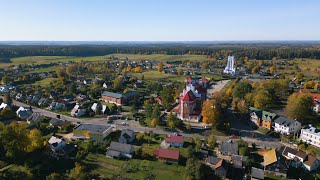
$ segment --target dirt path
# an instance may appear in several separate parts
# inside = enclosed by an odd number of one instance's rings
[[[216,82],[216,84],[212,85],[207,91],[207,97],[210,98],[211,98],[213,93],[216,92],[221,91],[224,86],[225,88],[225,85],[231,80],[224,80]]]

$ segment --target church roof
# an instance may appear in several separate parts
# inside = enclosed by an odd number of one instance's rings
[[[196,97],[192,91],[190,90],[182,97],[182,101],[193,101],[197,98]]]

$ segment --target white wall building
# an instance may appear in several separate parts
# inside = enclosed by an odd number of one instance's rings
[[[285,117],[281,116],[274,120],[274,131],[279,132],[279,133],[288,135],[291,134],[295,134],[300,131],[301,127],[301,123],[295,120],[289,119]]]
[[[301,129],[301,133],[300,138],[302,141],[312,145],[316,146],[320,148],[320,129],[318,129],[312,126],[313,125],[309,125]]]
[[[224,73],[231,74],[235,74],[236,70],[235,72],[234,61],[234,56],[228,56],[227,64],[224,70]]]

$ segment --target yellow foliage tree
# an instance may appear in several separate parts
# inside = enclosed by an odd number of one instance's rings
[[[233,90],[231,87],[229,87],[226,92],[226,94],[228,98],[231,97]]]
[[[142,69],[139,65],[137,68],[136,66],[133,70],[133,72],[137,73],[141,73],[142,71]]]
[[[44,145],[44,141],[42,139],[40,131],[36,129],[32,129],[29,134],[29,136],[31,144],[29,144],[28,149],[27,147],[29,153],[30,152],[31,152],[38,149],[42,148]]]
[[[150,123],[152,127],[153,125],[154,127],[158,125],[158,122],[156,118],[153,118]]]
[[[213,100],[207,100],[204,102],[202,110],[203,122],[209,124],[213,124],[217,121],[220,116],[220,111],[218,106],[216,100],[212,99]]]
[[[276,66],[274,65],[272,65],[269,70],[270,70],[270,73],[273,74],[276,70]]]
[[[158,64],[157,68],[158,72],[162,72],[163,70],[163,63],[162,62]]]

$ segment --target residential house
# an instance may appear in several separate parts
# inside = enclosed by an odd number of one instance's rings
[[[115,142],[113,142],[115,141],[111,142],[110,146],[107,151],[106,156],[112,158],[129,158],[131,159],[134,153],[134,149],[133,145],[123,143]]]
[[[52,110],[58,110],[63,108],[64,106],[65,108],[65,104],[57,102],[53,102],[49,105],[49,109]]]
[[[299,93],[303,93],[308,94],[311,96],[312,96],[313,100],[313,105],[314,103],[313,110],[317,113],[319,113],[320,101],[320,94],[312,93],[308,90],[304,89],[300,89],[299,92]]]
[[[38,106],[41,107],[45,107],[49,105],[49,100],[45,98],[40,98],[40,100],[38,102]]]
[[[278,176],[282,176],[282,177],[286,178],[287,170],[286,166],[281,163],[278,159],[277,153],[276,153],[275,149],[269,149],[271,150],[266,149],[259,151],[258,154],[263,157],[263,161],[261,164],[264,168],[265,173],[274,174]]]
[[[7,104],[3,102],[0,104],[0,111],[4,109],[11,109],[11,107]]]
[[[214,167],[214,171],[216,176],[218,176],[222,178],[226,178],[227,176],[228,171],[229,167],[229,163],[226,160],[222,159],[219,161],[218,161]]]
[[[320,148],[320,129],[318,129],[312,126],[313,125],[308,125],[301,129],[300,137],[301,141],[302,141],[315,146],[319,148]]]
[[[252,167],[251,170],[251,180],[264,180],[264,171],[261,169],[257,169],[259,168]]]
[[[160,160],[161,161],[167,163],[173,164],[177,164],[179,163],[179,159],[180,153],[178,150],[175,150],[167,149],[160,148],[154,151],[154,156]]]
[[[22,93],[18,93],[15,97],[15,98],[17,101],[21,101],[21,102],[26,100],[26,95],[25,97]]]
[[[259,127],[261,127],[266,128],[270,130],[272,126],[272,122],[273,120],[276,116],[276,114],[274,113],[269,112],[254,108],[255,107],[251,107],[249,108],[250,116],[250,120]]]
[[[139,92],[137,91],[131,91],[127,93],[123,94],[119,93],[115,93],[107,91],[104,91],[101,96],[103,96],[99,99],[102,101],[104,101],[109,103],[113,103],[117,105],[125,105],[129,103],[134,97],[139,96]]]
[[[86,112],[87,112],[85,108],[81,108],[81,106],[77,104],[76,104],[72,110],[71,111],[71,116],[76,117],[80,117],[86,114]]]
[[[238,143],[230,141],[226,141],[221,145],[220,152],[221,154],[226,155],[238,155]]]
[[[207,160],[207,164],[210,166],[214,167],[221,159],[222,161],[222,159],[215,156],[209,156]]]
[[[98,140],[96,141],[102,140],[107,136],[113,131],[113,127],[109,125],[104,125],[86,124],[81,124],[77,126],[76,126],[73,131],[75,137],[80,138],[81,140],[81,138],[93,140]]]
[[[98,103],[94,103],[91,107],[92,111],[96,113],[98,109],[99,108]],[[107,108],[107,106],[105,105],[101,105],[100,108],[102,114],[105,114],[105,112]]]
[[[287,118],[283,116],[280,116],[274,120],[274,131],[279,132],[279,133],[288,135],[291,134],[295,134],[299,132],[301,128],[301,123],[295,120]]]
[[[288,165],[292,167],[299,168],[303,168],[304,170],[311,171],[317,170],[320,164],[318,159],[315,157],[311,155],[309,155],[304,152],[297,150],[291,148],[287,146],[283,146],[280,150],[281,155],[285,157],[288,162]]]
[[[48,142],[52,151],[56,152],[61,149],[65,146],[66,146],[66,143],[64,139],[58,138],[54,136],[51,136],[51,137]]]
[[[20,107],[16,112],[17,116],[21,119],[25,119],[24,120],[28,118],[33,112],[31,108],[27,108],[29,109],[22,107]]]
[[[206,88],[206,83],[198,80],[199,79],[193,79],[189,76],[188,76],[185,81],[185,88],[179,97],[179,102],[178,106],[175,107],[174,110],[177,114],[177,117],[182,120],[190,121],[195,122],[199,122],[201,118],[201,113],[203,102],[205,101],[207,92]]]
[[[170,135],[166,138],[164,140],[161,144],[161,147],[170,147],[168,146],[175,147],[183,147],[184,141],[184,137],[182,135],[176,134],[172,134]]]
[[[35,112],[33,113],[31,113],[33,114],[26,119],[28,124],[33,124],[41,122],[44,120],[44,116],[39,113]]]
[[[122,143],[132,143],[134,141],[135,137],[135,132],[133,130],[127,129],[122,129],[121,134],[119,138],[119,142]]]
[[[246,156],[237,155],[233,155],[231,158],[231,162],[232,162],[234,168],[238,168],[240,169],[244,167],[243,163],[247,160],[248,157]]]
[[[61,127],[64,123],[66,121],[58,118],[52,118],[49,122],[50,126],[55,127],[61,128]]]

